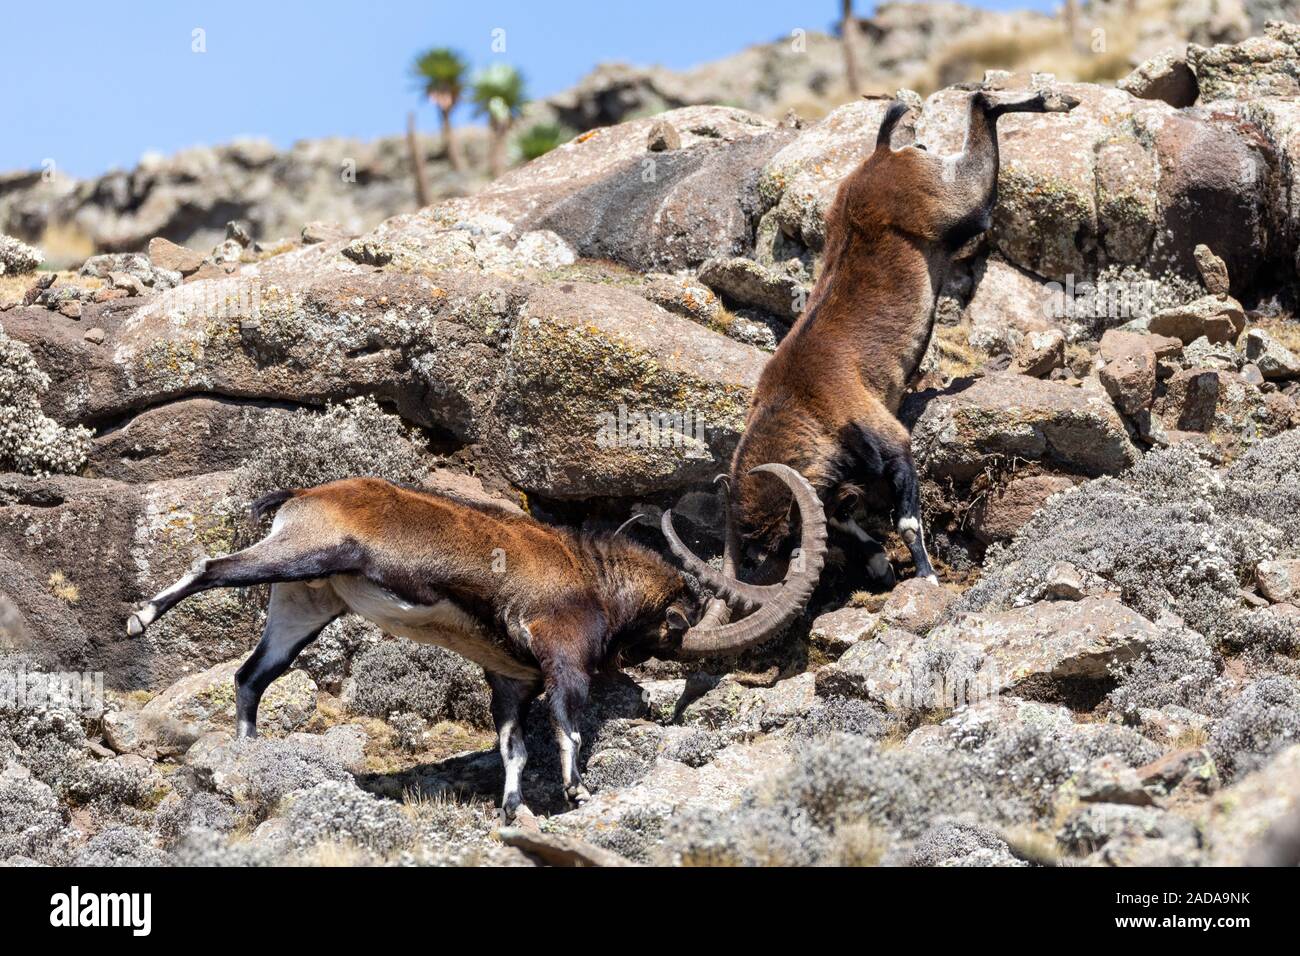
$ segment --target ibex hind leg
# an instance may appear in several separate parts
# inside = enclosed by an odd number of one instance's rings
[[[525,720],[529,703],[541,692],[538,684],[506,677],[488,672],[485,676],[492,691],[491,710],[498,736],[498,745],[504,768],[505,778],[501,810],[502,823],[512,824],[521,811],[528,814],[523,802],[521,782],[528,755],[525,743]]]
[[[158,618],[187,597],[206,590],[225,587],[244,587],[281,581],[297,581],[323,577],[353,569],[354,557],[344,547],[311,545],[295,541],[291,534],[274,531],[270,536],[244,550],[222,557],[200,559],[186,575],[139,607],[128,619],[127,635],[138,636]]]
[[[260,641],[235,675],[237,736],[255,738],[258,706],[268,686],[288,669],[304,647],[317,637],[327,624],[348,609],[330,586],[317,587],[301,581],[273,584],[266,615],[266,623]]]

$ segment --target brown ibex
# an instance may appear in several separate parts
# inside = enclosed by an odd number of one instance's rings
[[[351,610],[389,633],[446,647],[483,666],[492,692],[492,707],[506,778],[502,812],[508,822],[521,805],[520,777],[526,760],[523,721],[527,706],[544,688],[560,752],[564,791],[571,801],[586,799],[577,764],[581,739],[577,728],[592,675],[602,668],[700,653],[688,635],[702,605],[686,576],[655,552],[617,534],[577,533],[555,528],[501,508],[404,488],[378,479],[354,478],[309,489],[274,492],[252,505],[255,520],[277,511],[268,536],[249,548],[227,556],[201,560],[190,573],[140,607],[128,620],[127,633],[135,637],[185,597],[214,588],[272,584],[263,636],[235,677],[237,734],[255,737],[258,704],[266,689],[331,620]],[[805,516],[805,547],[811,551],[824,530],[821,507],[811,486],[790,468],[777,464],[762,467],[788,485]],[[788,575],[785,595],[770,602],[774,609],[803,606],[816,582],[816,567]]]
[[[999,167],[996,121],[1005,112],[1068,112],[1079,101],[1054,91],[1002,95],[980,90],[970,95],[965,143],[961,153],[943,159],[914,144],[893,150],[890,138],[908,107],[893,102],[881,125],[873,152],[841,183],[828,214],[822,269],[804,311],[762,371],[728,475],[727,538],[721,574],[693,554],[674,534],[671,512],[664,513],[662,528],[674,552],[706,585],[742,611],[758,605],[768,625],[781,626],[766,606],[780,588],[738,581],[738,567],[780,561],[792,545],[790,496],[784,489],[753,476],[756,463],[781,462],[800,472],[818,492],[832,527],[868,547],[870,572],[891,584],[893,575],[882,549],[853,519],[853,508],[867,488],[883,479],[890,492],[897,528],[910,550],[918,575],[935,579],[921,524],[919,487],[907,429],[896,416],[905,391],[918,369],[932,335],[936,298],[958,249],[991,227]],[[716,600],[693,636],[695,644],[733,653],[766,636],[761,630],[724,623],[730,609]],[[802,561],[821,563],[821,555],[803,554]]]

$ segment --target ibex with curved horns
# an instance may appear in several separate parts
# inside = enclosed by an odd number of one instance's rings
[[[347,612],[358,613],[389,633],[451,649],[485,668],[506,776],[502,813],[509,822],[521,805],[520,777],[526,760],[523,722],[528,704],[544,689],[559,748],[565,794],[575,802],[586,798],[577,763],[581,739],[577,728],[592,676],[601,668],[659,658],[691,657],[707,651],[690,631],[703,606],[685,575],[653,551],[619,535],[569,532],[501,508],[408,489],[377,479],[359,478],[265,496],[252,506],[255,520],[278,509],[269,534],[251,547],[227,556],[203,560],[188,574],[141,606],[128,620],[128,635],[138,636],[160,616],[190,595],[215,588],[272,584],[263,636],[235,676],[237,734],[255,737],[258,705],[264,691],[331,620]],[[785,465],[763,467],[788,485],[802,509],[807,549],[824,531],[821,506],[809,484]],[[792,571],[770,608],[802,607],[816,582],[816,572]]]
[[[764,368],[727,479],[727,537],[721,574],[692,553],[674,533],[671,512],[664,513],[662,527],[673,551],[702,582],[738,609],[760,608],[752,617],[728,624],[729,607],[715,600],[700,625],[687,634],[693,644],[735,653],[770,635],[802,609],[775,599],[789,591],[739,581],[736,570],[741,562],[765,563],[780,558],[792,542],[790,496],[785,489],[755,476],[757,463],[781,462],[798,471],[817,490],[833,527],[872,549],[868,565],[876,576],[893,577],[882,550],[852,518],[852,508],[865,487],[883,480],[890,490],[896,526],[910,550],[918,575],[934,578],[921,523],[918,481],[908,432],[896,416],[905,390],[917,371],[931,338],[936,299],[957,250],[991,226],[999,167],[996,120],[1007,112],[1069,112],[1079,101],[1054,91],[1004,95],[979,90],[970,96],[965,143],[961,153],[941,159],[916,144],[893,150],[890,138],[908,107],[893,102],[880,126],[874,151],[842,182],[828,214],[822,268],[806,308]],[[802,551],[804,567],[822,567],[824,542],[816,552]]]

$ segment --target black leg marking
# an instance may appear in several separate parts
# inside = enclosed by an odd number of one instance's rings
[[[504,824],[512,824],[523,805],[521,781],[527,758],[525,743],[525,721],[529,703],[538,695],[540,688],[537,684],[489,673],[485,675],[492,692],[491,710],[498,737],[498,744],[505,772],[505,782],[500,815]]]
[[[288,669],[304,647],[317,637],[327,624],[347,609],[330,587],[314,588],[302,583],[278,583],[273,586],[263,634],[257,646],[235,675],[237,735],[241,737],[255,737],[258,705],[268,686]]]
[[[901,448],[885,459],[885,475],[894,491],[898,530],[911,552],[918,576],[935,579],[935,574],[926,550],[921,519],[919,481],[910,450]]]
[[[572,804],[577,805],[590,798],[590,794],[582,784],[578,763],[582,739],[578,729],[588,697],[590,682],[589,675],[582,669],[562,660],[543,661],[548,704],[556,740],[559,748],[563,785],[566,796]]]

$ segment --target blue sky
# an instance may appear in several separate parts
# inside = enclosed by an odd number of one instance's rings
[[[114,167],[131,167],[146,150],[169,152],[194,144],[218,144],[241,135],[263,136],[284,147],[301,138],[339,135],[369,139],[402,131],[407,111],[420,103],[409,78],[409,63],[420,49],[441,44],[459,48],[476,68],[502,58],[524,71],[530,96],[545,96],[570,86],[601,60],[688,67],[803,28],[826,30],[838,14],[835,0],[346,0],[136,0],[126,3],[80,0],[62,4],[6,3],[0,35],[0,131],[0,171],[38,167],[47,159],[76,176],[96,175]],[[998,9],[1051,8],[1048,0],[978,0],[977,5]],[[505,29],[506,52],[492,53],[492,30]],[[205,30],[206,53],[191,52],[194,29]],[[419,113],[423,126],[436,127],[436,113],[426,105]],[[858,0],[858,13],[867,14],[874,5]]]

